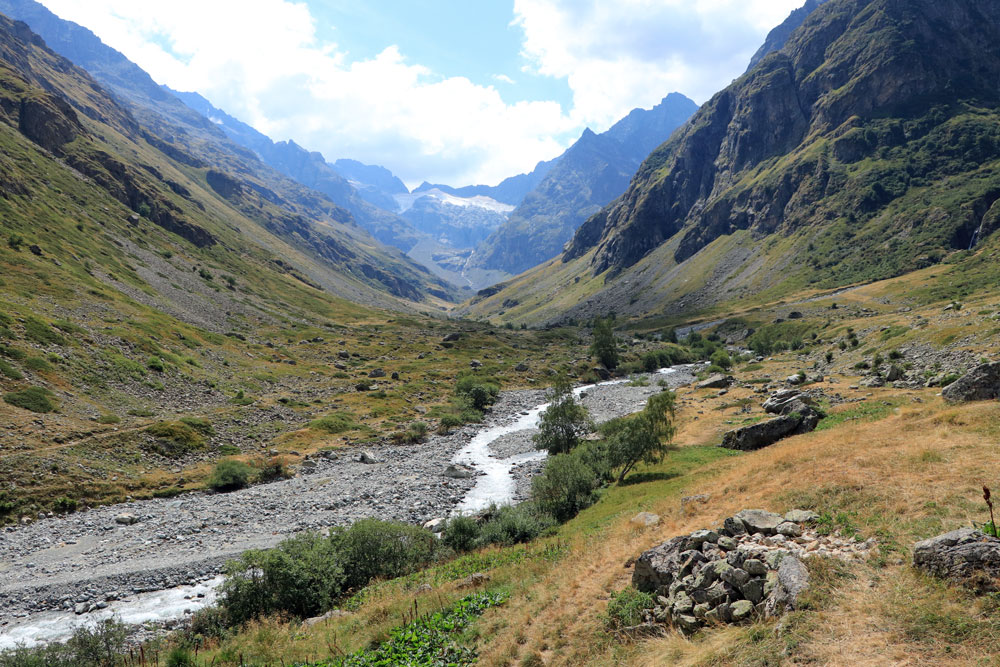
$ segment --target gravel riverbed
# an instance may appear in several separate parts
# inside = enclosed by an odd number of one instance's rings
[[[248,549],[269,547],[297,532],[348,524],[362,518],[394,519],[417,524],[450,514],[476,484],[478,478],[456,479],[442,475],[460,449],[484,429],[507,425],[546,400],[541,390],[505,391],[483,424],[466,426],[447,436],[433,436],[421,444],[373,448],[379,463],[360,463],[358,450],[340,452],[306,462],[295,478],[225,494],[200,493],[114,505],[4,529],[0,536],[0,629],[29,622],[33,614],[59,609],[71,611],[81,604],[96,608],[133,595],[208,580],[218,575],[225,561]],[[640,410],[649,396],[662,390],[656,381],[665,380],[674,388],[694,380],[688,368],[680,368],[671,373],[648,376],[649,385],[609,384],[589,388],[582,400],[598,422]],[[533,451],[531,428],[504,435],[491,445],[490,456],[504,460]],[[514,501],[526,498],[531,477],[541,469],[543,460],[511,465],[516,487]],[[122,513],[134,516],[137,522],[125,526],[116,520]]]

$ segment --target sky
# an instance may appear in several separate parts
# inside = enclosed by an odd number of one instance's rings
[[[425,180],[452,185],[493,184],[561,154],[587,127],[601,133],[634,108],[649,108],[675,90],[701,104],[740,75],[768,32],[805,0],[381,0],[39,0],[57,15],[85,26],[148,72],[156,81],[178,90],[199,92],[218,107],[278,141],[289,139],[332,160],[345,157],[387,167],[412,188]]]

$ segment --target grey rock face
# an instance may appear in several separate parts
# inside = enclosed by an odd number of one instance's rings
[[[684,549],[687,537],[676,537],[663,544],[642,554],[636,562],[632,582],[634,587],[643,592],[652,593],[663,587],[669,586],[672,582],[682,563],[681,554]]]
[[[782,558],[777,571],[777,583],[765,603],[765,614],[769,617],[778,616],[787,611],[794,610],[801,594],[809,587],[809,574],[804,564],[799,560],[791,556]]]
[[[1000,398],[1000,362],[994,362],[977,367],[961,378],[943,389],[942,394],[945,400],[953,403],[989,400]]]
[[[774,535],[778,526],[784,522],[784,518],[780,515],[763,510],[755,509],[743,510],[735,515],[747,528],[751,532],[757,532],[769,535]]]
[[[721,389],[729,387],[732,381],[732,379],[722,374],[714,374],[696,385],[698,389]]]
[[[915,567],[935,576],[973,585],[977,589],[988,591],[998,590],[997,580],[1000,576],[1000,540],[973,529],[964,528],[916,543],[914,548],[913,561]]]

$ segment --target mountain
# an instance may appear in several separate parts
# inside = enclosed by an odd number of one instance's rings
[[[558,159],[539,162],[532,172],[509,177],[496,186],[477,185],[460,187],[456,188],[446,185],[425,182],[413,190],[414,195],[432,190],[438,190],[457,197],[468,198],[479,196],[484,196],[509,205],[516,206],[521,203],[525,196],[536,187],[554,166]]]
[[[635,109],[606,132],[598,135],[588,129],[574,145],[564,153],[532,192],[527,195],[510,217],[477,251],[472,260],[474,266],[515,274],[520,273],[558,255],[581,223],[623,192],[644,158],[697,110],[697,104],[682,95],[673,92],[650,110]]]
[[[799,28],[810,14],[819,6],[829,0],[807,0],[806,4],[793,11],[785,21],[770,32],[766,38],[764,43],[752,57],[746,72],[751,70],[766,56],[783,48],[795,30]]]
[[[393,196],[399,194],[410,194],[404,183],[389,170],[384,167],[375,165],[367,165],[355,160],[341,158],[332,164],[334,170],[346,179],[362,198],[374,205],[388,211],[395,211],[397,206]]]
[[[768,54],[749,72],[706,103],[692,120],[647,158],[624,195],[583,224],[562,257],[505,289],[491,291],[472,312],[498,312],[503,301],[521,304],[506,316],[549,319],[614,311],[634,314],[699,310],[724,301],[785,294],[804,287],[829,288],[894,276],[938,262],[996,229],[1000,211],[1000,12],[972,0],[942,3],[929,0],[832,0],[814,9],[779,52]],[[566,300],[551,298],[560,289],[567,289]]]
[[[84,69],[92,68],[97,81],[107,85],[134,125],[132,133],[168,157],[189,167],[207,170],[207,182],[229,205],[261,226],[257,232],[273,234],[306,252],[324,265],[326,271],[348,276],[324,276],[321,282],[337,289],[346,289],[344,278],[368,285],[377,292],[350,290],[358,301],[393,306],[395,297],[414,302],[449,297],[451,287],[394,249],[386,248],[357,226],[352,214],[324,195],[286,177],[261,162],[255,154],[231,142],[218,126],[154,83],[148,75],[82,27],[60,19],[33,0],[1,0],[0,10],[34,22],[54,44],[79,58]],[[260,199],[282,212],[264,212]],[[265,246],[271,243],[265,236],[254,240]],[[62,92],[62,96],[73,100],[74,90]],[[84,111],[101,119],[100,111]]]

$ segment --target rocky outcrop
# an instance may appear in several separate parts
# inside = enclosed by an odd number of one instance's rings
[[[47,95],[37,95],[22,100],[19,117],[19,129],[27,138],[56,155],[62,155],[64,146],[75,139],[83,130],[76,113],[66,101],[59,97]]]
[[[745,510],[729,518],[717,530],[699,530],[687,535],[676,537],[644,553],[636,560],[632,581],[634,588],[655,595],[657,606],[647,614],[645,627],[668,624],[689,635],[705,625],[720,623],[738,623],[762,617],[774,617],[795,609],[802,594],[809,588],[809,574],[802,560],[818,555],[846,558],[851,556],[862,557],[873,543],[849,543],[838,538],[818,535],[812,527],[818,517],[815,513],[796,510],[783,516],[762,510]]]
[[[916,543],[914,548],[913,561],[914,566],[931,575],[967,585],[981,591],[1000,591],[1000,540],[970,528],[964,528]]]
[[[777,392],[764,403],[765,411],[779,416],[770,420],[735,429],[725,434],[721,446],[728,449],[743,451],[754,451],[771,445],[784,438],[809,432],[815,429],[824,414],[812,405],[812,399],[801,391],[790,389]]]
[[[943,389],[942,396],[948,401],[954,403],[1000,399],[1000,361],[979,366],[958,380]]]
[[[722,374],[714,374],[697,384],[697,389],[721,389],[729,387],[732,382],[732,378]]]

